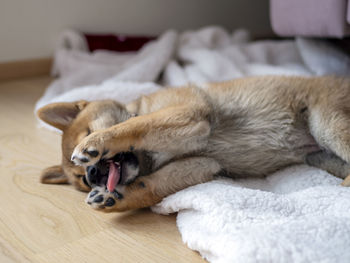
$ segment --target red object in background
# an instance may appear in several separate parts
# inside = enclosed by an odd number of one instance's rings
[[[84,34],[91,52],[95,50],[108,50],[122,52],[134,51],[138,51],[143,45],[152,40],[156,39],[156,37],[135,36],[119,35],[107,34],[103,35],[95,34]]]

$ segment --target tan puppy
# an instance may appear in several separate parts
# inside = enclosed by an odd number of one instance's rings
[[[346,79],[327,77],[312,78],[290,77],[251,77],[222,83],[210,84],[205,87],[190,87],[166,89],[140,99],[126,106],[111,101],[63,103],[49,105],[39,110],[39,118],[63,131],[62,147],[63,153],[62,166],[46,169],[42,178],[42,182],[70,182],[76,185],[78,189],[86,190],[88,185],[93,187],[86,201],[94,208],[107,212],[139,208],[154,205],[166,196],[189,186],[212,180],[218,174],[233,177],[262,176],[267,175],[286,166],[305,162],[328,171],[344,179],[350,172],[350,81]],[[72,163],[86,167],[86,178],[83,168]]]

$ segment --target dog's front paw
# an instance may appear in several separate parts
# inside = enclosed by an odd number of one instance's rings
[[[101,132],[95,132],[82,140],[75,148],[71,157],[71,159],[76,165],[89,166],[95,164],[102,158],[108,158],[107,155],[110,152],[105,147],[106,138],[106,134]]]
[[[100,210],[104,212],[109,212],[114,211],[117,205],[117,202],[123,199],[123,195],[120,193],[116,191],[112,192],[110,192],[103,186],[98,186],[94,188],[93,188],[91,192],[88,195],[86,199],[86,203],[90,205],[93,209]]]

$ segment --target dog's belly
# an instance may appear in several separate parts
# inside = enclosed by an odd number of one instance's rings
[[[321,150],[316,142],[310,134],[307,127],[296,127],[293,125],[283,125],[282,123],[268,124],[263,128],[253,128],[245,126],[238,127],[236,126],[228,126],[226,121],[225,128],[216,130],[210,136],[206,154],[218,161],[222,168],[234,177],[259,176],[264,176],[289,165],[303,163],[307,154]]]
[[[260,147],[258,148],[233,149],[235,148],[222,150],[221,148],[221,153],[217,152],[215,153],[211,152],[210,156],[216,160],[225,171],[235,177],[265,176],[277,170],[289,165],[302,163],[304,159],[287,150],[283,149],[273,149],[265,147]]]

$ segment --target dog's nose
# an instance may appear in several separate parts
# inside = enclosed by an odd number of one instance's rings
[[[87,169],[87,180],[90,185],[95,184],[97,184],[98,174],[98,169],[96,165],[92,165],[94,166],[88,166]]]

